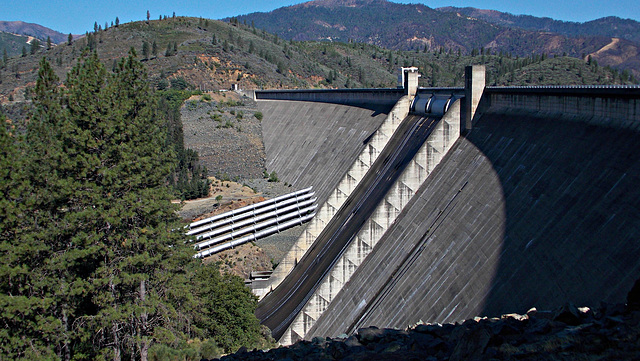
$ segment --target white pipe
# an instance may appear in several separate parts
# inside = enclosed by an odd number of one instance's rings
[[[252,210],[246,210],[240,214],[213,222],[197,228],[190,228],[192,229],[185,234],[189,236],[200,233],[223,226],[229,223],[233,223],[243,219],[275,209],[294,203],[301,202],[314,196],[316,192],[312,192],[284,200],[281,202],[264,206],[264,202],[256,203],[256,208]],[[227,213],[226,211],[223,215]]]
[[[202,258],[212,254],[220,252],[248,242],[262,238],[267,236],[293,227],[294,226],[307,222],[313,218],[316,213],[312,213],[304,217],[286,222],[253,234],[248,235],[239,239],[199,252],[194,255],[194,258]]]
[[[211,239],[208,241],[199,243],[195,245],[195,248],[200,249],[207,247],[214,244],[221,243],[227,240],[232,239],[237,237],[262,228],[267,227],[273,224],[277,224],[281,222],[289,219],[293,217],[302,217],[302,215],[306,214],[313,211],[317,208],[317,204],[312,205],[312,206],[299,210],[269,219],[268,220],[254,225],[250,227],[246,227],[237,231],[233,231],[224,235]]]
[[[311,205],[318,199],[313,197],[312,199],[286,207],[277,209],[274,211],[260,215],[235,223],[222,227],[214,229],[212,231],[196,236],[197,241],[211,238],[235,230],[241,229],[247,225],[251,224],[255,224],[267,219],[279,216],[280,215],[289,213]]]
[[[189,226],[190,229],[208,223],[221,219],[232,216],[271,204],[276,203],[282,200],[290,198],[307,193],[311,191],[312,187],[308,187],[299,191],[294,192],[274,198],[261,202],[243,207],[221,214],[205,219],[191,223]]]

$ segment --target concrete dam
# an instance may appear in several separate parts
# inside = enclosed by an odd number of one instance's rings
[[[417,88],[417,68],[402,69],[399,89],[316,91],[256,91],[259,109],[264,113],[263,130],[268,172],[276,171],[281,180],[299,187],[313,186],[322,207],[273,274],[255,313],[283,345],[317,336],[336,336],[368,326],[403,328],[418,322],[454,322],[477,316],[492,316],[513,312],[525,313],[531,307],[551,309],[569,302],[592,307],[604,302],[622,302],[640,273],[640,88],[569,87],[511,88],[485,87],[482,67],[468,68],[465,88]]]

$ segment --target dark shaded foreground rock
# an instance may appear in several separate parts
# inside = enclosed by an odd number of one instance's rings
[[[628,293],[627,298],[627,304],[630,309],[635,310],[640,310],[640,279],[638,279],[635,283],[630,292]]]
[[[354,336],[333,339],[317,337],[310,341],[300,341],[293,345],[265,351],[256,350],[249,352],[244,349],[235,354],[224,356],[220,360],[374,360],[543,360],[640,360],[640,310],[618,304],[603,304],[596,310],[568,304],[554,311],[539,311],[533,308],[524,315],[508,314],[498,318],[477,318],[454,324],[420,324],[405,330],[369,328],[359,329]]]

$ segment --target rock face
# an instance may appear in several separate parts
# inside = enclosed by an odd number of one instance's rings
[[[207,167],[210,175],[226,176],[232,178],[240,178],[247,179],[260,178],[265,168],[265,154],[260,121],[256,116],[257,110],[255,102],[248,98],[233,92],[205,94],[209,97],[194,97],[186,101],[181,111],[185,147],[198,151],[200,162]]]
[[[617,304],[603,304],[597,311],[568,304],[554,311],[540,311],[532,309],[524,315],[509,314],[496,318],[474,318],[459,324],[419,324],[405,330],[369,328],[362,328],[353,336],[344,335],[335,339],[316,337],[309,341],[301,341],[291,346],[264,351],[246,352],[246,349],[220,359],[225,361],[238,360],[450,360],[566,360],[585,359],[630,360],[640,358],[640,311]]]

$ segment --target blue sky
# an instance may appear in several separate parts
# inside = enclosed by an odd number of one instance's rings
[[[136,1],[126,0],[96,0],[92,1],[80,0],[53,1],[49,0],[0,0],[0,20],[5,21],[19,20],[39,24],[64,33],[82,34],[92,30],[95,22],[103,26],[106,22],[110,24],[117,16],[121,23],[144,19],[148,9],[152,19],[157,19],[159,15],[170,15],[174,12],[180,16],[192,16],[216,19],[260,11],[265,12],[281,7],[304,2],[296,0],[231,0],[227,1],[213,0],[171,0]],[[497,10],[511,13],[550,17],[555,19],[581,22],[612,15],[640,21],[640,5],[637,0],[617,0],[613,1],[591,0],[545,0],[531,1],[479,0],[393,0],[402,3],[422,3],[433,8],[445,6],[472,7]]]

